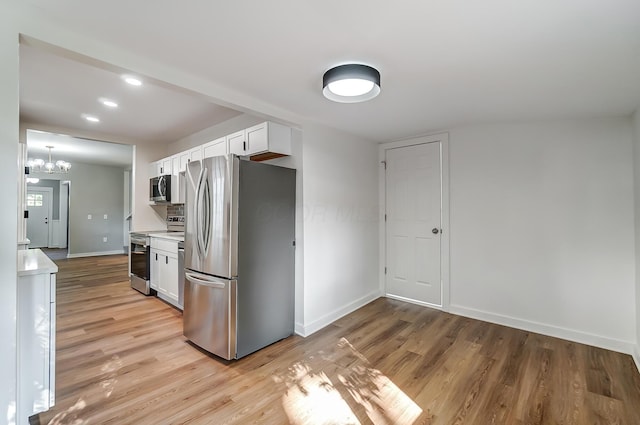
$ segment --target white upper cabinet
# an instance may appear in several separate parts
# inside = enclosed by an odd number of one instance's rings
[[[263,123],[246,129],[247,153],[245,154],[250,155],[267,151],[269,150],[269,138],[268,131],[269,127],[273,127],[274,124],[269,125],[269,123]],[[272,141],[272,144],[276,143]]]
[[[194,148],[193,148],[188,151],[189,155],[188,162],[201,160],[203,158],[202,153],[202,146],[198,146]],[[186,165],[185,168],[186,170]]]
[[[176,154],[171,157],[172,167],[172,174],[174,175],[178,175],[181,170],[180,169],[180,154]]]
[[[232,134],[226,137],[229,147],[229,153],[232,153],[243,156],[250,156],[252,160],[264,160],[292,154],[291,153],[291,128],[283,125],[271,122],[265,122]]]
[[[226,155],[228,153],[227,140],[225,137],[222,137],[207,143],[202,146],[202,152],[204,158],[208,158],[216,156]]]
[[[190,160],[190,152],[186,151],[187,152],[182,152],[178,154],[180,159],[179,162],[179,171],[181,172],[186,171],[186,167],[188,163]]]
[[[228,147],[229,154],[230,153],[243,156],[246,155],[246,131],[242,130],[232,134],[226,136]]]
[[[291,128],[277,123],[267,121],[254,126],[214,140],[174,155],[151,163],[150,168],[150,177],[170,174],[177,175],[185,171],[189,162],[211,157],[225,155],[230,153],[250,158],[255,161],[262,161],[288,155],[291,155],[292,143]]]
[[[172,174],[172,161],[171,157],[169,157],[161,160],[161,166],[160,175],[168,175]]]
[[[162,175],[171,174],[172,172],[172,158],[170,157],[155,161],[150,164],[150,177],[157,177]]]

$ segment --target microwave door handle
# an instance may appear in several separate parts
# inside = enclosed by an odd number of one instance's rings
[[[191,273],[186,272],[185,275],[186,279],[193,283],[205,286],[216,288],[224,289],[226,285],[222,282],[206,279],[201,278]]]
[[[158,180],[158,191],[161,197],[164,197],[165,195],[166,189],[165,187],[164,176],[160,176]]]

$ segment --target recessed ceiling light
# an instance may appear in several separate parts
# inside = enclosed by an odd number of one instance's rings
[[[125,82],[131,85],[136,86],[140,86],[142,85],[142,81],[139,79],[138,78],[126,75],[125,75],[121,78],[123,78]]]
[[[99,101],[104,105],[110,108],[117,108],[118,106],[118,105],[115,101],[108,99],[104,98],[100,98]]]
[[[86,120],[90,122],[96,123],[100,122],[100,119],[97,117],[91,115],[85,114],[83,114],[82,117]]]
[[[358,64],[347,64],[332,68],[325,72],[323,79],[323,93],[325,97],[336,102],[347,103],[353,103],[360,102],[372,99],[380,93],[380,73],[375,69],[366,65]]]

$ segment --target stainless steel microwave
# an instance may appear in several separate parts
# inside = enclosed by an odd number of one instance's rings
[[[150,201],[159,202],[165,202],[170,203],[171,201],[172,186],[175,176],[171,175],[161,175],[150,179]]]

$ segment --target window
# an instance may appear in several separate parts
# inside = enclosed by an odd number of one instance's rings
[[[27,206],[34,206],[39,207],[43,205],[43,195],[41,194],[37,194],[31,193],[27,195]]]

